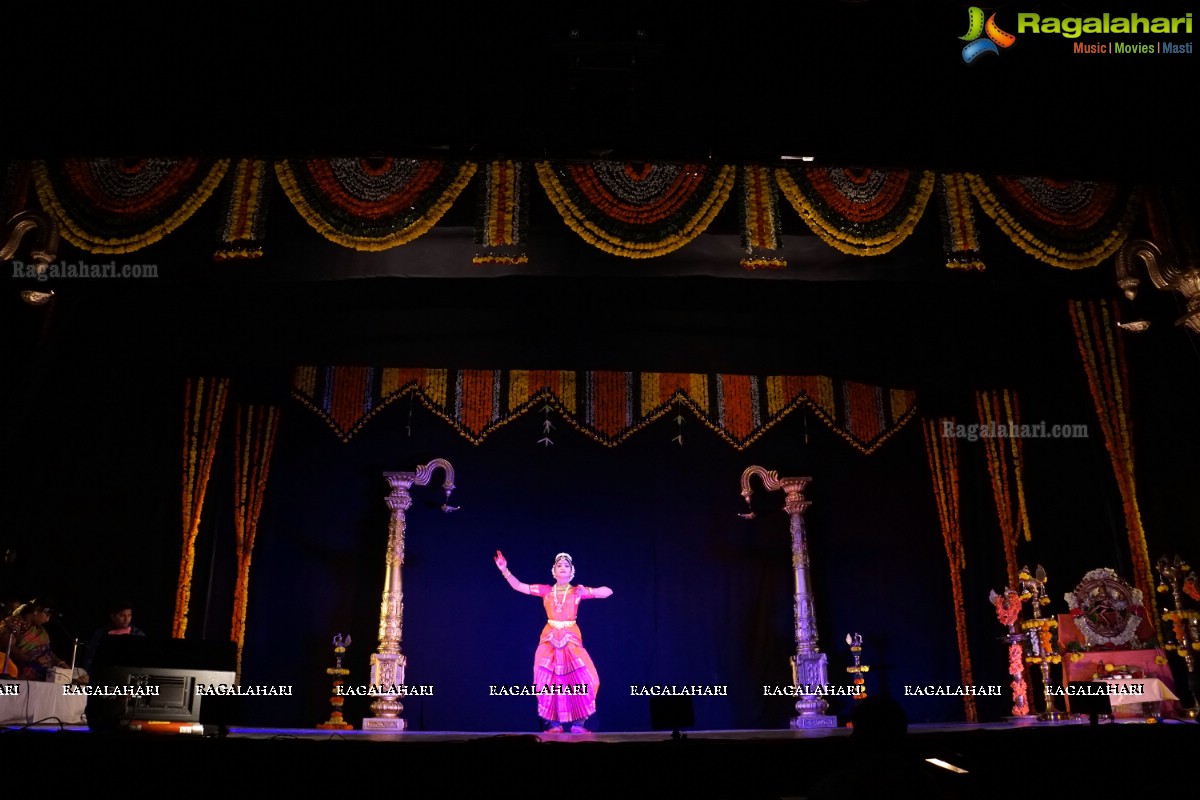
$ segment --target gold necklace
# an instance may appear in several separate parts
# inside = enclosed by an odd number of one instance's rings
[[[554,607],[557,612],[562,612],[570,590],[570,585],[568,584],[564,590],[561,602],[559,599],[557,584],[552,590]]]

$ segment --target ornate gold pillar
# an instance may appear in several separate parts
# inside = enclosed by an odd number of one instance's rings
[[[805,693],[805,687],[823,690],[828,684],[827,656],[820,652],[814,602],[810,584],[810,564],[803,513],[812,504],[802,495],[812,477],[779,478],[775,472],[756,465],[747,468],[741,476],[741,493],[749,508],[751,495],[750,478],[757,474],[768,491],[783,490],[785,494],[784,510],[790,518],[794,588],[795,654],[792,658],[792,681],[797,690],[796,715],[790,722],[793,729],[837,728],[837,716],[825,714],[829,706],[823,696],[815,693]],[[754,518],[753,510],[743,517]]]
[[[385,556],[385,579],[380,610],[379,649],[371,658],[370,683],[380,691],[371,708],[376,716],[363,719],[363,729],[384,732],[403,732],[407,722],[399,716],[404,711],[401,699],[404,695],[406,658],[401,651],[403,611],[402,568],[404,560],[406,513],[412,504],[411,486],[428,484],[435,469],[442,468],[445,474],[444,488],[447,500],[454,488],[454,472],[450,462],[439,458],[419,466],[415,472],[385,472],[384,477],[392,488],[386,500],[391,512],[387,550]],[[447,513],[455,509],[443,503],[442,510]]]

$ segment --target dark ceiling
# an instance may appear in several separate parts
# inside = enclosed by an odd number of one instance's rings
[[[1071,40],[1058,36],[1020,35],[1013,47],[966,64],[961,55],[969,3],[812,0],[774,4],[705,2],[667,8],[657,3],[499,4],[483,7],[433,3],[416,12],[409,4],[353,1],[333,4],[320,14],[298,9],[278,16],[251,8],[206,7],[206,16],[135,14],[100,3],[64,14],[46,4],[18,9],[4,56],[9,85],[3,146],[9,156],[198,154],[279,156],[388,154],[435,157],[606,158],[633,160],[775,161],[782,155],[815,155],[819,164],[903,166],[1160,182],[1191,181],[1200,175],[1192,127],[1183,121],[1195,99],[1195,56],[1089,56],[1071,53]],[[1072,9],[1070,2],[990,6],[1000,24],[1014,27],[1017,10],[1077,16],[1108,9]],[[1141,14],[1183,14],[1184,3],[1162,0]]]

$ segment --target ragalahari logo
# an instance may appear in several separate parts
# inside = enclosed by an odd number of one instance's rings
[[[995,20],[995,14],[988,16],[985,23],[985,13],[981,8],[973,6],[969,8],[968,32],[958,39],[969,42],[962,50],[963,61],[969,64],[985,53],[999,54],[999,48],[1009,48],[1016,40],[1015,36],[1000,29]]]

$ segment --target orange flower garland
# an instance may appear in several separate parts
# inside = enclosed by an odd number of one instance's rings
[[[263,255],[262,243],[263,229],[265,219],[268,182],[266,162],[260,159],[242,159],[231,173],[225,213],[219,236],[220,243],[214,255],[216,261],[257,258]]]
[[[215,454],[229,386],[229,378],[188,378],[185,385],[183,447],[183,543],[172,630],[172,638],[185,638],[195,555],[195,544],[199,529],[202,508]]]
[[[942,437],[940,421],[931,419],[924,422],[923,430],[928,461],[931,473],[934,492],[950,573],[962,683],[966,687],[974,684],[966,628],[966,620],[961,571],[966,567],[959,511],[959,487],[957,457],[957,438]],[[964,700],[967,721],[977,721],[978,715],[973,696],[967,695]]]
[[[252,553],[278,425],[278,409],[251,405],[238,408],[235,418],[235,528],[238,570],[234,599],[231,632],[237,647],[236,675],[240,681],[248,602],[248,588]]]
[[[1136,493],[1135,465],[1131,426],[1127,413],[1129,407],[1128,380],[1122,339],[1112,337],[1116,321],[1108,303],[1070,301],[1071,318],[1094,405],[1122,499],[1132,560],[1134,584],[1148,598],[1155,584]],[[1152,603],[1147,610],[1160,638],[1163,630],[1156,610]]]
[[[869,456],[916,416],[915,394],[908,390],[891,390],[817,376],[694,375],[659,397],[656,393],[664,373],[544,371],[480,371],[298,366],[292,378],[293,397],[321,417],[342,441],[348,441],[382,410],[409,394],[475,444],[481,444],[491,433],[531,410],[541,410],[547,403],[561,412],[565,420],[591,439],[613,448],[664,415],[678,413],[681,405],[691,410],[699,421],[740,451],[799,408],[807,409],[858,451]],[[538,376],[539,386],[533,387],[529,376]],[[647,391],[657,399],[646,403]]]
[[[975,216],[971,205],[970,193],[962,173],[939,175],[939,204],[943,229],[943,239],[947,268],[984,270],[985,266],[980,256],[980,244]]]
[[[984,210],[1020,249],[1037,259],[1054,266],[1071,269],[1096,266],[1117,251],[1127,237],[1140,201],[1139,193],[1122,190],[1112,185],[1083,181],[1060,182],[1039,178],[987,178],[969,173],[966,180],[974,196]]]
[[[742,230],[742,245],[748,256],[740,260],[743,267],[749,269],[786,267],[787,263],[783,258],[771,255],[754,255],[756,250],[776,251],[782,247],[781,223],[778,211],[777,188],[767,168],[759,166],[742,167],[740,175],[739,207]]]
[[[472,258],[474,264],[500,264],[511,265],[528,263],[528,256],[524,253],[498,253],[497,248],[524,246],[527,229],[528,181],[525,165],[520,161],[502,160],[489,163],[483,172],[478,204],[479,211],[476,226],[476,241],[485,248],[485,252]]]
[[[1030,541],[1030,529],[1023,487],[1022,439],[1015,436],[989,436],[983,438],[988,470],[996,503],[1009,586],[1017,586],[1017,570],[1016,545],[1023,531],[1025,541]],[[1011,431],[1019,424],[1016,394],[1007,390],[999,392],[976,392],[976,404],[980,422],[986,429],[1000,431],[1000,425]]]
[[[933,189],[934,173],[920,172],[803,167],[781,168],[775,170],[776,179],[785,196],[806,223],[823,241],[843,253],[865,256],[887,253],[907,239],[922,216]]]
[[[607,162],[577,165],[553,165],[543,161],[536,166],[539,179],[549,198],[568,226],[588,243],[607,253],[634,259],[657,257],[677,250],[704,232],[726,202],[735,182],[736,170],[733,166],[711,167],[701,164],[669,165],[618,165]]]
[[[175,230],[192,216],[209,198],[221,182],[229,166],[229,160],[173,159],[93,159],[69,158],[54,167],[44,161],[34,162],[33,171],[37,193],[42,206],[59,223],[62,237],[79,249],[98,254],[115,254],[133,252],[156,242]]]
[[[446,212],[469,182],[476,170],[476,164],[387,158],[383,159],[315,159],[277,162],[276,173],[287,197],[312,228],[331,241],[346,247],[365,252],[379,252],[410,242],[429,231]]]

